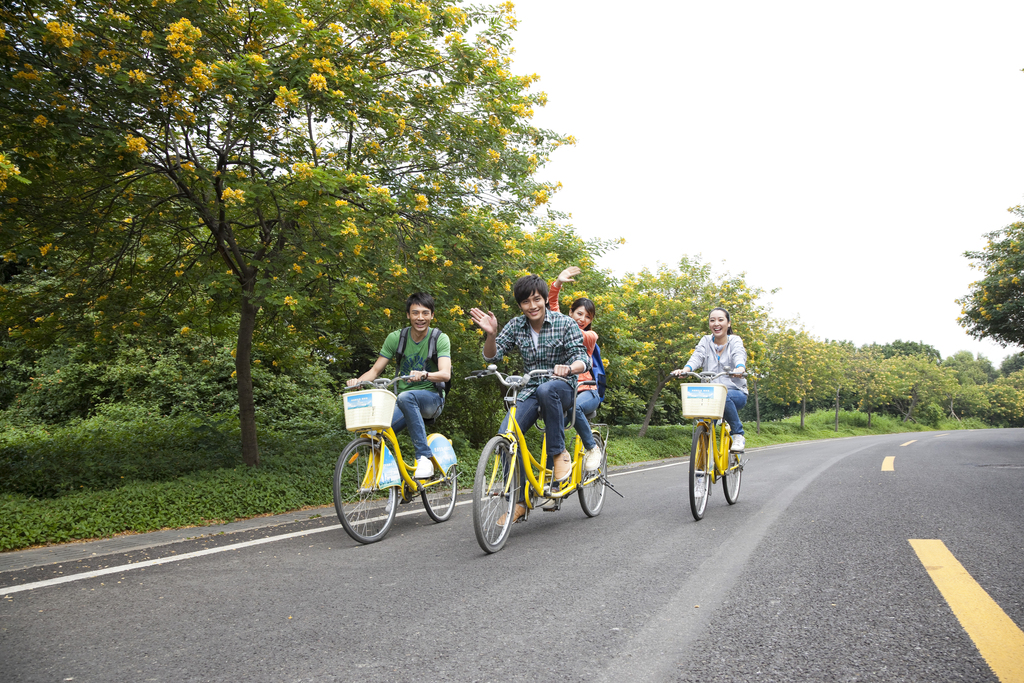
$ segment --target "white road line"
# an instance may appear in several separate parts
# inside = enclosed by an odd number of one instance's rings
[[[6,596],[11,594],[29,590],[128,571],[228,551],[321,532],[336,529],[341,524],[339,524],[253,540],[235,544],[177,555],[107,568],[84,573],[65,576],[17,586],[13,586],[0,589],[0,593]],[[410,512],[402,514],[413,514]]]

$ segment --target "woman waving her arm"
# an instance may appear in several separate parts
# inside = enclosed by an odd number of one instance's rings
[[[584,469],[593,470],[600,466],[601,454],[592,433],[586,414],[595,411],[602,400],[595,386],[579,386],[576,406],[575,427],[582,441],[585,452]],[[597,344],[598,334],[590,328],[596,313],[594,302],[587,298],[578,298],[570,305],[570,316],[579,326],[583,335],[583,342],[588,354],[592,357]],[[551,311],[559,312],[559,295],[562,284],[574,281],[574,277],[582,272],[579,267],[571,266],[562,271],[549,288],[548,304]],[[589,371],[579,375],[579,381],[593,380],[595,376]]]

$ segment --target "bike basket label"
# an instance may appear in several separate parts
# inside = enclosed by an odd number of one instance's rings
[[[365,394],[356,394],[345,396],[345,407],[349,409],[366,408],[373,405],[373,396],[367,393]]]
[[[691,386],[686,388],[686,398],[697,400],[711,400],[715,398],[715,388],[710,386],[705,387],[697,386]]]
[[[428,437],[428,444],[434,457],[437,461],[442,471],[447,472],[450,466],[456,463],[456,454],[450,442],[443,435],[434,433]]]

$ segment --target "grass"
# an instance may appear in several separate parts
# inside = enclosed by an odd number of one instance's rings
[[[835,413],[831,411],[819,411],[805,416],[805,427],[801,429],[799,416],[762,424],[759,435],[756,431],[756,424],[752,421],[743,424],[748,449],[778,444],[813,440],[908,432],[988,428],[980,420],[945,420],[935,427],[906,422],[888,415],[872,415],[872,428],[867,428],[867,414],[853,411],[840,411],[839,431],[835,431]],[[692,438],[692,427],[688,425],[650,427],[645,438],[637,438],[640,426],[612,427],[608,448],[609,460],[612,465],[621,465],[689,455]]]
[[[331,484],[336,456],[351,437],[328,415],[322,423],[292,423],[285,429],[260,427],[261,467],[252,470],[238,463],[238,431],[227,418],[207,420],[130,415],[105,416],[56,428],[2,426],[0,436],[0,551],[138,532],[203,525],[332,504]],[[748,448],[798,441],[934,429],[875,415],[868,430],[864,413],[841,412],[839,432],[834,431],[832,412],[810,414],[802,431],[797,417],[762,425],[760,436],[751,422],[745,425]],[[652,426],[643,440],[637,437],[639,426],[611,427],[608,445],[609,462],[614,466],[689,455],[692,429],[690,425]],[[459,489],[471,488],[479,450],[463,440],[456,441],[460,464]],[[978,421],[946,422],[936,427],[945,430],[986,427]],[[540,453],[540,436],[532,429],[527,440],[532,453]]]

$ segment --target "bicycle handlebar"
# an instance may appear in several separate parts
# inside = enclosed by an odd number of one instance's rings
[[[373,380],[364,380],[354,385],[345,387],[344,391],[356,390],[366,388],[375,388],[389,390],[392,385],[400,381],[413,381],[411,375],[404,375],[393,378],[379,377]]]
[[[474,371],[464,379],[469,380],[494,375],[498,378],[499,382],[504,386],[508,388],[521,388],[525,386],[529,383],[531,379],[548,376],[557,378],[568,382],[569,380],[565,377],[554,375],[551,370],[546,370],[538,369],[525,373],[520,376],[504,374],[498,370],[496,365],[491,364],[486,369]]]
[[[745,377],[747,373],[736,373],[732,371],[726,371],[717,373],[707,372],[696,373],[691,371],[677,375],[673,374],[673,377],[681,379],[686,375],[689,375],[699,380],[703,383],[709,383],[718,378],[724,375],[728,375],[738,377]]]

